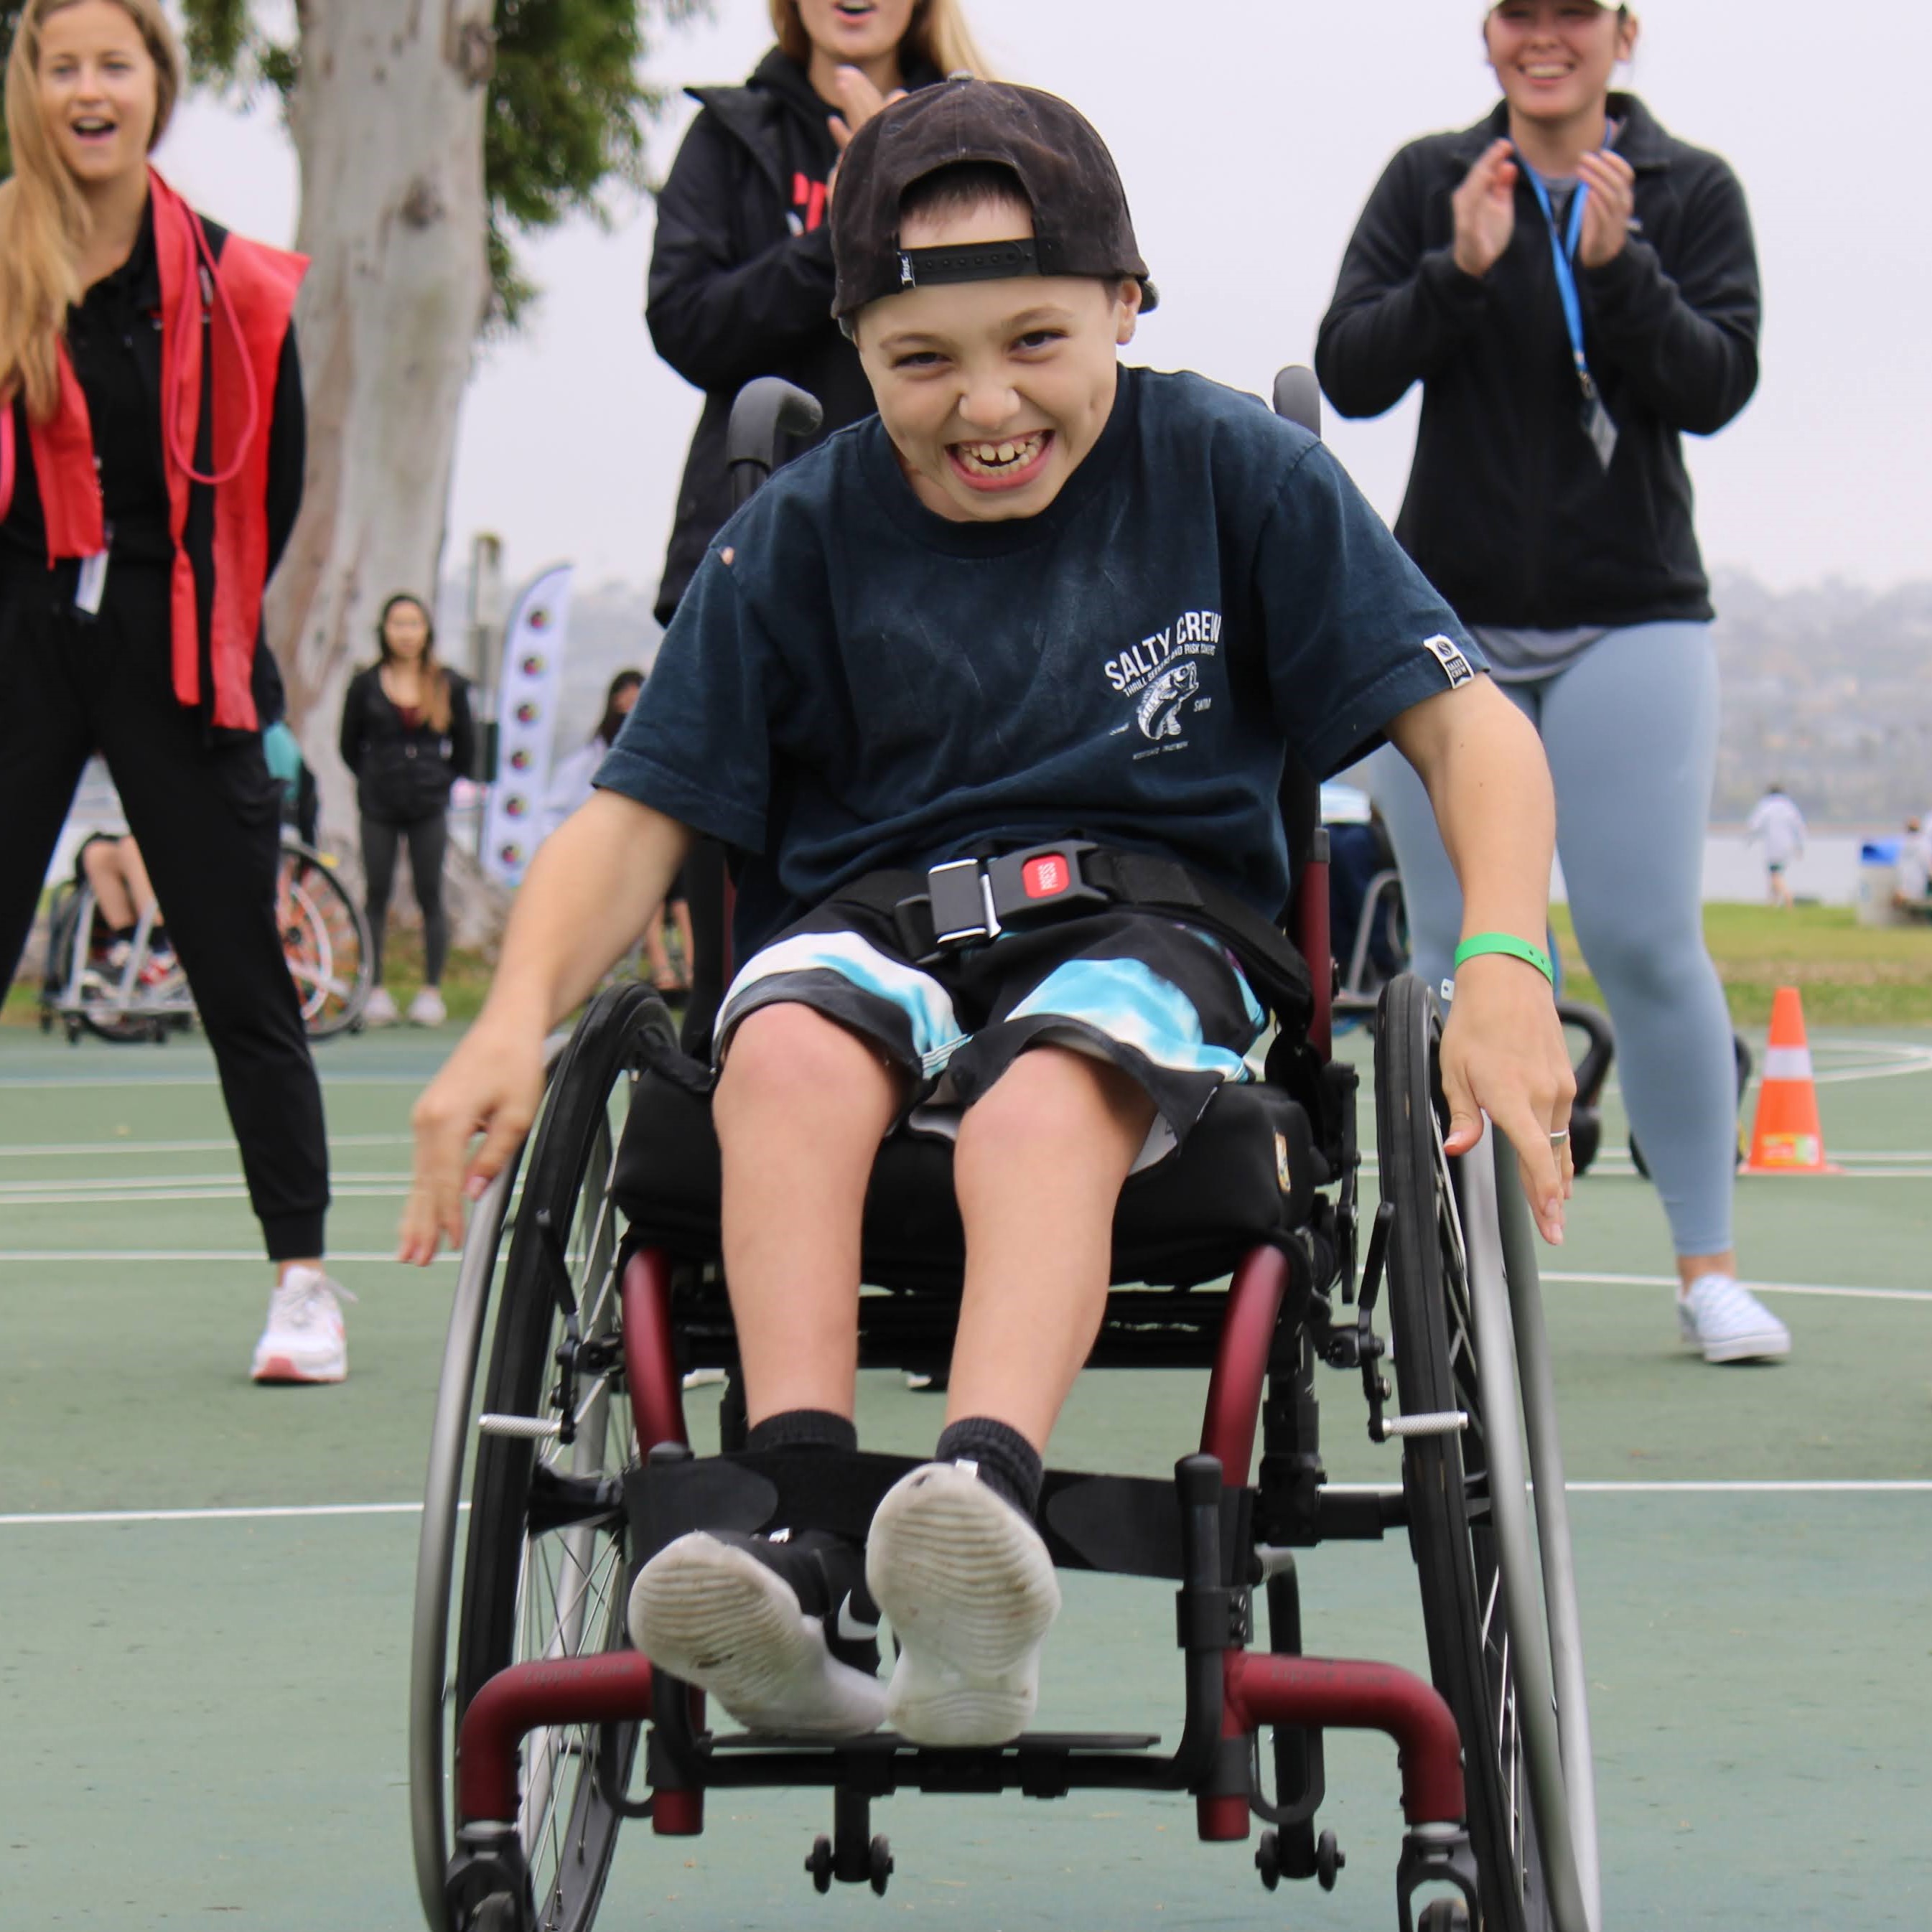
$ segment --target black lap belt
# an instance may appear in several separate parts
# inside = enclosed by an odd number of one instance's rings
[[[1302,1028],[1312,1012],[1312,986],[1309,968],[1294,943],[1240,898],[1172,860],[1072,838],[983,860],[964,859],[932,867],[925,874],[893,870],[868,874],[834,896],[892,918],[907,956],[923,967],[1012,932],[1111,908],[1156,914],[1199,928],[1222,940],[1236,954],[1257,994],[1286,1027]]]

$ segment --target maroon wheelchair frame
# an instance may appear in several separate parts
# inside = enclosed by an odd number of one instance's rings
[[[1142,1766],[1147,1775],[1071,1776],[1060,1784],[1172,1785],[1184,1774],[1196,1797],[1198,1837],[1216,1843],[1246,1840],[1256,1809],[1246,1774],[1260,1726],[1380,1730],[1396,1740],[1408,1837],[1397,1882],[1402,1922],[1409,1923],[1409,1894],[1425,1880],[1456,1883],[1475,1905],[1467,1846],[1461,1738],[1448,1704],[1433,1687],[1410,1672],[1378,1662],[1255,1652],[1227,1608],[1217,1555],[1194,1604],[1196,1635],[1184,1638],[1191,1667],[1204,1660],[1208,1676],[1190,1675],[1190,1739],[1204,1701],[1213,1729],[1168,1760],[1136,1754],[1102,1771]],[[452,1868],[452,1892],[466,1869],[464,1896],[475,1900],[478,1865],[508,1877],[520,1869],[515,1856],[520,1746],[526,1734],[542,1726],[665,1721],[658,1684],[646,1658],[626,1650],[511,1666],[489,1680],[471,1700],[460,1722],[455,1798],[460,1852]],[[1184,1508],[1204,1498],[1218,1525],[1220,1486],[1247,1486],[1271,1348],[1289,1280],[1289,1262],[1276,1249],[1255,1249],[1236,1270],[1225,1303],[1198,1454],[1180,1466]],[[672,1324],[672,1262],[664,1252],[646,1248],[628,1258],[621,1282],[624,1364],[639,1444],[689,1444]],[[1319,842],[1298,883],[1293,923],[1304,958],[1329,958],[1325,855]],[[653,1789],[650,1816],[656,1834],[686,1837],[703,1829],[704,1786],[682,1781]],[[1324,1060],[1330,1054],[1330,982],[1318,971],[1310,1040]],[[678,1727],[688,1736],[702,1730],[702,1699],[692,1693]],[[907,1760],[959,1756],[897,1748]],[[1190,1617],[1190,1588],[1181,1592],[1184,1630]],[[988,1788],[1036,1785],[1012,1776]]]

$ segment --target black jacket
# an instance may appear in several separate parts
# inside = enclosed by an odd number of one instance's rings
[[[1679,436],[1714,433],[1742,411],[1757,382],[1760,285],[1742,188],[1723,160],[1671,137],[1634,97],[1616,95],[1610,110],[1624,124],[1616,146],[1636,173],[1633,233],[1621,253],[1600,268],[1577,268],[1589,365],[1620,435],[1607,472],[1580,425],[1581,398],[1555,275],[1549,229],[1527,179],[1519,183],[1512,243],[1484,278],[1468,278],[1454,264],[1452,194],[1486,146],[1508,131],[1505,106],[1464,132],[1425,137],[1399,152],[1372,194],[1351,242],[1318,340],[1316,365],[1326,394],[1345,416],[1378,415],[1420,380],[1424,394],[1413,467],[1396,535],[1467,623],[1540,629],[1708,618],[1712,614]]]
[[[856,354],[830,317],[835,278],[824,189],[838,154],[826,119],[832,110],[811,88],[803,69],[774,48],[744,87],[689,90],[704,109],[688,130],[660,194],[645,314],[658,355],[707,396],[683,475],[656,614],[668,622],[714,534],[730,513],[724,442],[730,405],[742,385],[759,375],[778,375],[805,388],[824,406],[824,422],[817,436],[788,440],[780,456],[788,460],[835,430],[871,414],[874,404]],[[911,75],[914,86],[939,80],[936,70]]]
[[[473,770],[475,744],[467,680],[453,670],[448,671],[452,713],[448,733],[438,733],[426,720],[410,726],[382,688],[379,666],[370,666],[353,676],[346,692],[339,746],[344,760],[358,779],[358,806],[363,816],[393,824],[415,822],[446,812],[452,782]]]

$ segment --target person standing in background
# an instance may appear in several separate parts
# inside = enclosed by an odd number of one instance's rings
[[[279,682],[261,635],[262,596],[302,503],[306,426],[292,309],[305,262],[203,220],[148,164],[184,85],[181,54],[160,0],[32,0],[19,11],[6,72],[6,122],[14,173],[0,188],[0,985],[12,978],[35,915],[50,861],[88,754],[104,754],[158,896],[215,1058],[248,1190],[277,1278],[250,1368],[256,1382],[339,1382],[346,1372],[339,1288],[322,1268],[328,1159],[320,1086],[275,919],[279,792],[262,755],[261,724],[274,715]]]
[[[610,685],[600,720],[585,745],[554,766],[544,801],[546,838],[592,796],[594,777],[644,685],[644,674],[633,668],[618,672]],[[644,944],[646,969],[654,989],[667,996],[682,996],[688,985],[671,956],[664,937],[667,914],[677,931],[687,970],[692,956],[692,918],[680,880],[674,882],[664,903],[645,923]]]
[[[724,446],[730,410],[739,390],[755,377],[776,374],[806,389],[824,410],[820,430],[808,437],[784,439],[778,458],[785,461],[874,410],[856,352],[832,319],[834,278],[828,214],[838,158],[854,134],[894,94],[937,82],[952,71],[986,72],[956,0],[877,0],[861,11],[830,0],[769,0],[776,43],[744,86],[690,89],[700,106],[659,194],[645,315],[655,348],[664,362],[706,394],[682,481],[655,614],[667,626],[732,504]],[[726,869],[722,849],[708,840],[694,848],[682,871],[696,935],[685,1028],[688,1046],[705,1041],[724,988]]]
[[[474,768],[474,736],[467,681],[436,658],[433,620],[424,602],[410,593],[397,593],[385,603],[378,625],[379,661],[352,678],[345,697],[339,743],[344,761],[356,778],[374,979],[364,1018],[369,1024],[393,1024],[400,1016],[383,982],[385,933],[399,844],[407,844],[413,889],[423,920],[425,980],[406,1011],[412,1024],[436,1027],[447,1018],[440,986],[448,953],[448,928],[442,892],[450,791],[456,779]]]
[[[1747,824],[1747,838],[1754,842],[1761,839],[1765,847],[1768,896],[1772,905],[1790,910],[1796,902],[1786,874],[1789,866],[1804,852],[1807,826],[1800,809],[1779,783],[1772,783],[1754,808]]]
[[[1578,938],[1615,1021],[1622,1093],[1664,1206],[1678,1261],[1679,1336],[1714,1363],[1784,1356],[1789,1330],[1738,1282],[1732,1232],[1736,1096],[1731,1020],[1702,932],[1702,862],[1715,770],[1718,704],[1708,586],[1696,537],[1682,435],[1714,434],[1742,411],[1756,387],[1761,292],[1744,190],[1726,162],[1668,134],[1636,95],[1611,89],[1639,39],[1633,10],[1586,0],[1484,0],[1484,46],[1504,98],[1476,126],[1412,142],[1387,167],[1351,239],[1316,349],[1317,374],[1340,414],[1379,415],[1420,382],[1423,402],[1414,464],[1396,535],[1473,633],[1495,677],[1539,729],[1558,792],[1559,851]],[[1397,851],[1418,972],[1432,984],[1449,976],[1464,911],[1420,782],[1385,752],[1371,761],[1371,788]]]

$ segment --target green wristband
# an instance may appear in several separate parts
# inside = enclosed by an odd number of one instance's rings
[[[1486,933],[1474,935],[1462,941],[1455,952],[1454,963],[1457,970],[1469,958],[1485,955],[1501,954],[1519,958],[1534,966],[1554,986],[1554,970],[1550,957],[1536,946],[1508,934]]]

